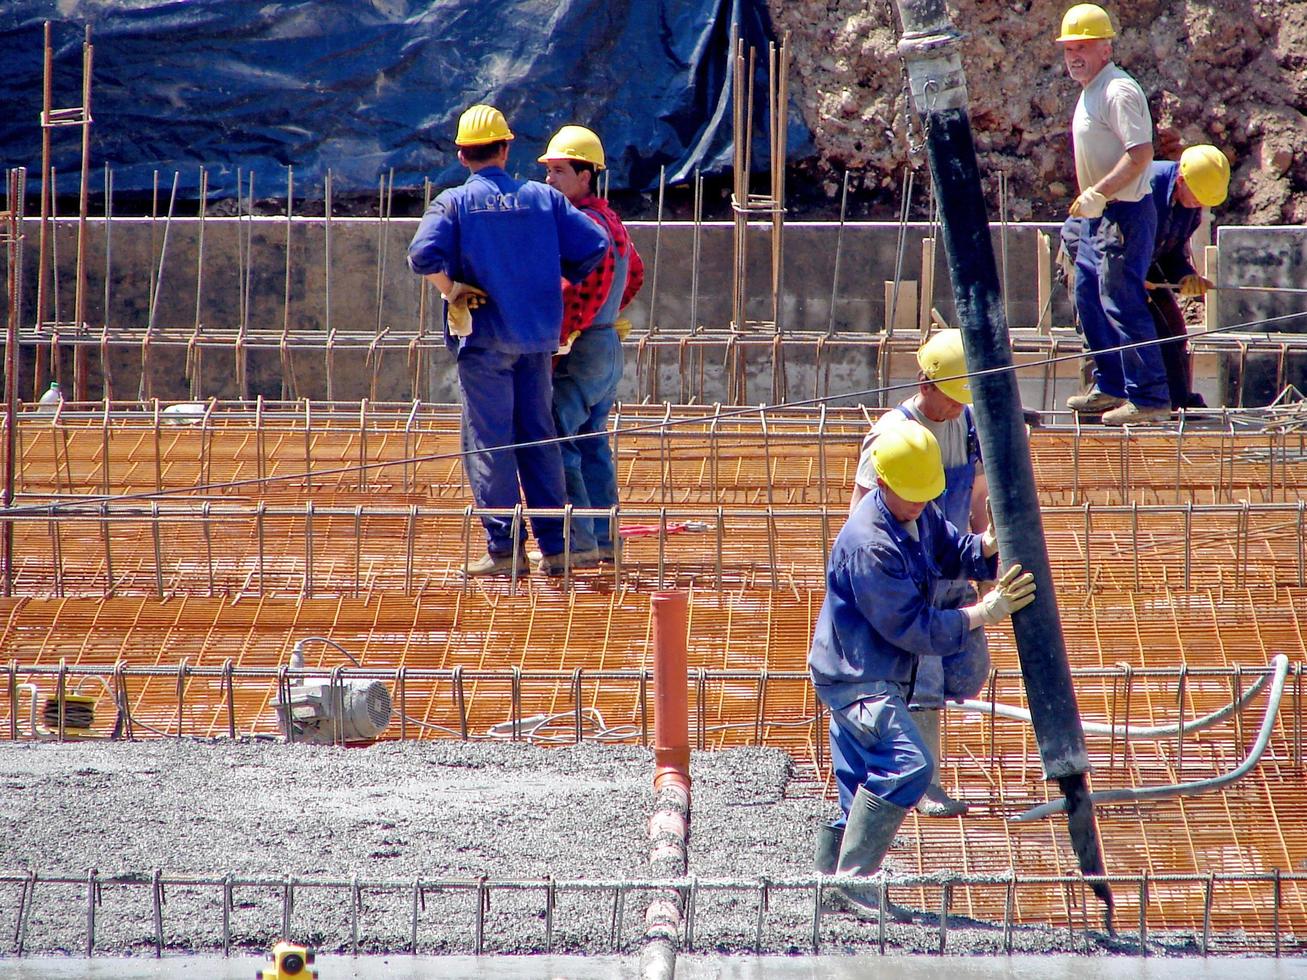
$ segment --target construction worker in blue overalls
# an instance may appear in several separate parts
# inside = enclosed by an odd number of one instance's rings
[[[888,425],[872,443],[871,456],[877,484],[860,502],[835,540],[827,568],[825,595],[807,660],[817,697],[830,711],[830,745],[842,812],[841,819],[819,829],[817,870],[846,878],[875,874],[907,812],[924,796],[936,769],[935,758],[907,707],[914,676],[926,662],[960,655],[983,626],[996,624],[1034,600],[1034,578],[1014,564],[978,602],[958,608],[940,608],[935,594],[955,579],[993,580],[998,573],[997,540],[992,528],[980,535],[957,531],[935,503],[946,487],[940,447],[933,434],[914,420],[902,419]],[[857,889],[840,887],[845,907],[859,916],[879,916],[879,900]]]
[[[960,330],[952,329],[937,332],[918,350],[918,391],[882,418],[863,442],[850,510],[877,484],[871,450],[883,429],[905,418],[916,421],[932,432],[940,446],[946,486],[936,501],[946,519],[960,531],[984,532],[989,524],[986,507],[988,492],[971,405],[972,400]],[[941,760],[940,713],[946,700],[962,700],[978,694],[988,674],[990,659],[983,631],[972,631],[962,652],[949,657],[924,659],[919,665],[911,703],[915,721],[937,763]],[[939,771],[916,808],[928,816],[956,816],[966,813],[967,803],[951,798],[940,784]],[[933,604],[942,609],[956,609],[974,601],[977,594],[970,581],[964,577],[938,584]]]

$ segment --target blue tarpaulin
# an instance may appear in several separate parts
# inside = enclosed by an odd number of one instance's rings
[[[92,167],[112,167],[115,192],[148,191],[160,171],[165,188],[179,170],[183,193],[196,190],[201,166],[216,186],[240,169],[254,175],[259,197],[283,193],[288,165],[294,168],[297,197],[318,196],[328,167],[337,193],[375,193],[380,176],[393,170],[397,186],[462,181],[452,141],[459,113],[470,103],[487,102],[502,108],[516,134],[509,170],[538,177],[536,160],[554,129],[573,121],[595,128],[606,146],[613,188],[648,189],[665,165],[669,179],[687,177],[696,166],[708,174],[730,166],[732,38],[760,47],[759,65],[765,66],[769,29],[764,0],[185,0],[9,0],[0,7],[0,82],[7,97],[0,132],[5,167],[26,166],[39,179],[43,22],[51,21],[54,52],[53,107],[81,105],[82,32],[89,24],[94,48]],[[73,192],[80,161],[78,129],[52,129],[53,160],[61,192]],[[811,153],[811,137],[797,120],[788,133],[792,159]],[[755,131],[766,129],[766,79],[760,66]]]

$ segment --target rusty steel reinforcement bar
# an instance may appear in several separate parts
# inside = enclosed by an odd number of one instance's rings
[[[763,953],[769,896],[781,893],[795,893],[812,910],[807,932],[814,952],[819,952],[823,940],[821,890],[830,884],[827,877],[776,878],[570,879],[415,878],[397,879],[214,876],[165,874],[158,869],[105,873],[92,869],[82,875],[44,874],[37,870],[0,872],[0,889],[17,887],[12,953],[20,957],[27,955],[27,937],[39,887],[85,891],[84,955],[95,955],[96,909],[117,890],[151,889],[155,957],[161,956],[166,940],[166,891],[177,888],[212,890],[221,931],[221,949],[228,955],[238,945],[229,920],[236,890],[262,890],[280,895],[280,931],[284,934],[313,932],[318,923],[296,920],[295,893],[309,891],[336,893],[351,904],[351,935],[357,938],[363,893],[387,893],[410,897],[406,940],[391,951],[416,953],[421,946],[421,908],[428,893],[464,893],[474,914],[466,951],[483,956],[492,896],[498,893],[539,893],[543,907],[545,927],[541,949],[551,949],[561,895],[611,896],[614,920],[603,952],[619,951],[625,939],[623,910],[637,898],[670,889],[686,897],[686,944],[701,920],[709,918],[714,904],[692,900],[702,894],[754,897],[759,905],[753,951]],[[1136,890],[1141,912],[1136,940],[1139,953],[1148,952],[1147,911],[1184,901],[1187,891],[1201,895],[1203,926],[1194,938],[1202,956],[1213,950],[1212,914],[1220,886],[1265,890],[1272,928],[1241,929],[1237,935],[1222,935],[1222,952],[1300,953],[1307,949],[1307,939],[1286,925],[1283,909],[1285,885],[1307,885],[1307,873],[1274,871],[1253,873],[1066,875],[1023,875],[1010,871],[984,875],[943,871],[922,875],[893,875],[882,872],[868,880],[874,885],[938,889],[942,900],[938,917],[939,951],[945,950],[952,896],[964,889],[1005,895],[1001,932],[991,947],[970,949],[1002,956],[1016,951],[1016,930],[1022,923],[1015,914],[1013,896],[1018,889],[1073,889],[1100,884]],[[1065,925],[1075,934],[1078,909],[1068,908]],[[882,953],[888,943],[883,922],[877,939]],[[1118,937],[1112,948],[1120,952],[1124,941]]]
[[[594,574],[616,582],[656,573],[660,583],[678,575],[720,588],[744,578],[783,590],[819,586],[830,529],[844,519],[845,506],[716,505],[706,521],[704,503],[673,506],[629,505],[618,511],[406,505],[225,503],[200,498],[110,503],[102,498],[73,496],[54,503],[26,503],[0,514],[0,522],[15,529],[14,595],[187,594],[360,594],[375,587],[399,588],[408,595],[447,582],[465,591],[471,586],[458,572],[479,535],[478,517],[593,516],[617,524],[624,545],[620,563]],[[1055,552],[1059,586],[1102,595],[1125,588],[1136,592],[1307,586],[1307,500],[1280,502],[1045,505],[1040,510]],[[513,587],[530,573],[523,549]],[[267,571],[275,565],[279,578],[270,583]]]
[[[514,741],[534,741],[544,727],[571,719],[571,737],[549,736],[548,742],[625,741],[650,745],[648,689],[652,674],[648,669],[560,670],[341,666],[331,672],[331,683],[339,687],[360,680],[393,681],[398,738],[420,737],[425,730],[462,741],[510,738]],[[55,729],[26,731],[19,722],[24,694],[30,698],[29,713],[35,712],[38,694],[52,682],[55,695],[93,679],[101,682],[115,710],[111,737],[187,737],[180,723],[173,732],[151,726],[185,717],[188,681],[218,681],[217,703],[203,692],[192,696],[192,701],[209,710],[218,721],[205,732],[194,730],[189,735],[243,737],[236,700],[237,682],[261,681],[282,690],[292,682],[322,675],[323,667],[235,666],[231,658],[213,666],[193,665],[184,658],[175,665],[70,664],[63,658],[56,664],[19,664],[15,659],[0,663],[0,683],[6,694],[8,740],[31,738],[60,739],[67,736]],[[696,668],[685,671],[687,682],[694,682],[696,746],[706,748],[706,734],[730,728],[753,732],[752,744],[765,744],[762,728],[803,729],[821,745],[821,716],[787,698],[767,712],[767,685],[807,685],[806,670],[731,670]],[[1243,705],[1248,698],[1240,695],[1244,678],[1254,678],[1249,695],[1261,689],[1280,667],[1227,667],[1131,668],[1127,666],[1074,669],[1073,676],[1080,682],[1101,679],[1136,681],[1176,681],[1179,706],[1200,681],[1228,680],[1236,693],[1234,704]],[[584,702],[585,683],[635,690],[635,701],[624,705],[637,722],[610,729]],[[458,717],[444,725],[416,720],[409,709],[422,695],[411,689],[430,682],[449,684],[452,689],[445,697],[457,708]],[[746,683],[757,701],[751,707],[742,703],[733,714],[741,719],[708,726],[709,689]],[[472,730],[467,689],[489,681],[493,687],[478,694],[482,700],[507,701],[506,719],[479,733]],[[549,704],[570,697],[571,708],[558,707],[547,718],[528,717],[523,701],[523,687],[544,684],[560,692]],[[1295,720],[1289,737],[1296,766],[1304,758],[1300,703],[1304,664],[1285,670],[1294,675]],[[1110,717],[1109,725],[1086,724],[1096,736],[1103,728],[1113,737],[1109,749],[1127,749],[1132,727],[1117,723],[1118,705],[1115,697],[1103,707]],[[146,705],[132,709],[128,683],[173,680]],[[994,669],[990,675],[991,701],[979,702],[986,714],[996,714],[998,682],[1020,680],[1020,671]]]

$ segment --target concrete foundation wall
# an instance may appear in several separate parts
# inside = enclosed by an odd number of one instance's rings
[[[237,396],[235,349],[205,350],[197,365],[184,344],[196,331],[232,333],[244,323],[251,338],[245,356],[249,394],[281,398],[286,364],[294,370],[296,395],[324,398],[330,392],[337,399],[452,400],[458,396],[451,356],[441,347],[429,351],[425,364],[414,365],[405,344],[421,330],[439,337],[439,299],[429,292],[424,317],[420,317],[421,286],[404,261],[417,219],[225,218],[179,219],[118,218],[87,223],[85,321],[98,338],[102,324],[136,339],[110,344],[109,365],[115,398],[133,398],[142,388],[142,363],[148,362],[149,390],[161,398]],[[916,326],[926,225],[806,223],[786,224],[779,319],[784,330],[866,337],[883,331],[889,314],[886,282],[902,278],[895,319],[908,334]],[[647,264],[646,285],[629,312],[638,335],[652,325],[661,334],[725,328],[731,319],[733,252],[730,224],[632,223],[631,232]],[[1219,230],[1222,284],[1300,284],[1307,261],[1304,229],[1230,228]],[[1010,325],[1032,327],[1038,318],[1036,245],[1041,230],[1056,244],[1056,225],[1013,224],[994,228],[994,245],[1007,296]],[[878,383],[874,350],[849,346],[820,367],[786,355],[787,398],[867,390]],[[45,320],[73,321],[77,221],[59,219],[50,246],[59,273],[52,280]],[[772,321],[770,225],[752,225],[748,243],[747,320]],[[1251,293],[1221,294],[1220,322],[1242,322],[1303,307],[1302,295]],[[39,222],[29,218],[25,228],[23,324],[35,323]],[[746,353],[747,401],[774,401],[770,353]],[[258,338],[276,338],[285,326],[292,332],[334,333],[338,339],[330,354],[319,344],[260,350]],[[956,320],[942,243],[933,262],[934,290],[928,302],[949,322]],[[698,369],[704,401],[731,401],[722,364],[708,355]],[[659,395],[676,400],[682,367],[669,356],[656,363]],[[1054,286],[1050,310],[1054,325],[1070,325],[1073,312],[1064,288]],[[101,397],[99,347],[91,352],[92,397]],[[369,355],[366,344],[381,328],[392,343]],[[891,366],[891,377],[910,378],[914,369],[908,358]],[[24,391],[30,391],[33,351],[24,351]],[[629,368],[622,393],[628,400],[636,394],[634,372]],[[152,323],[148,357],[143,359],[140,341]]]

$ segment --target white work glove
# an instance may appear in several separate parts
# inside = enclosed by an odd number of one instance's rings
[[[486,293],[479,288],[455,281],[447,294],[442,294],[448,305],[447,320],[450,334],[457,337],[466,337],[472,334],[472,318],[471,311],[483,305],[488,298]]]
[[[563,356],[569,354],[575,341],[580,337],[582,331],[572,331],[568,336],[565,342],[561,344],[555,353],[555,356]]]
[[[1209,289],[1214,288],[1214,282],[1198,274],[1191,274],[1183,277],[1179,284],[1179,294],[1183,297],[1203,297]]]
[[[1020,564],[1013,564],[998,581],[994,588],[984,595],[976,606],[981,620],[986,625],[995,625],[1034,601],[1036,588],[1033,573],[1023,573]]]
[[[998,553],[999,547],[991,504],[987,498],[986,505],[987,526],[981,536],[982,552],[985,558],[990,558]]]
[[[1071,205],[1069,212],[1071,216],[1091,219],[1100,218],[1107,204],[1107,198],[1101,193],[1092,187],[1080,194]]]

